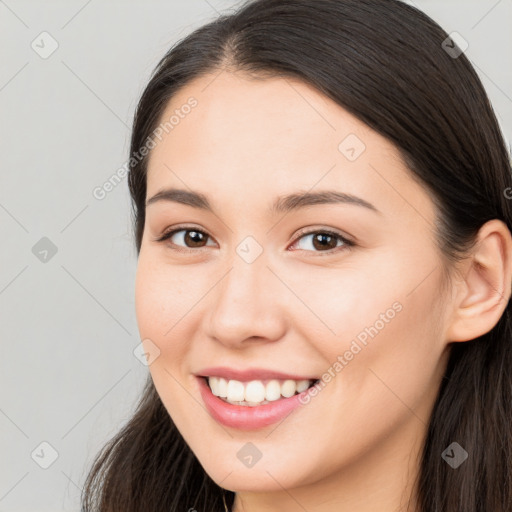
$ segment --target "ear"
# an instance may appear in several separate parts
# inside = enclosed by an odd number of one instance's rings
[[[452,314],[446,335],[446,341],[466,341],[474,339],[488,332],[497,324],[505,309],[512,293],[512,236],[505,223],[497,219],[492,219],[483,225],[478,232],[477,241],[468,258],[464,262],[462,272],[463,278],[455,284],[455,290]]]

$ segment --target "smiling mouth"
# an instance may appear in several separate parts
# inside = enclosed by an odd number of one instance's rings
[[[277,379],[253,380],[246,382],[214,376],[202,377],[206,382],[213,395],[230,404],[235,405],[253,407],[267,404],[294,396],[307,390],[319,382],[320,379],[298,380],[281,380]]]

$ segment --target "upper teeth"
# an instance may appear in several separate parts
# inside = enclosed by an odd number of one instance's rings
[[[277,400],[282,397],[291,397],[297,392],[305,391],[313,381],[307,380],[286,380],[282,381],[276,380],[271,380],[265,383],[260,380],[254,380],[246,383],[235,380],[227,380],[223,378],[211,376],[208,381],[213,394],[222,398],[226,398],[230,402],[239,402],[244,401],[254,403],[258,403]]]

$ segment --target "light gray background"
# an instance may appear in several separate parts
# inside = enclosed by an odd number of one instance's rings
[[[134,284],[136,254],[131,236],[129,195],[125,179],[101,201],[91,194],[126,162],[129,150],[130,126],[135,106],[154,66],[173,42],[224,11],[231,10],[239,2],[215,0],[117,1],[94,0],[38,1],[0,0],[0,146],[0,259],[0,511],[78,511],[80,489],[93,456],[130,416],[148,371],[133,352],[140,342],[134,311]],[[512,0],[437,1],[419,0],[412,2],[440,23],[447,32],[458,31],[470,44],[465,54],[472,60],[490,96],[508,143],[512,140]],[[57,247],[57,254],[36,257],[32,248],[45,236]],[[45,60],[31,46],[34,40],[39,52],[51,48],[49,36],[39,36],[45,30],[58,42],[58,49]],[[46,470],[39,465],[51,462],[52,450],[41,442],[49,443],[59,456]]]

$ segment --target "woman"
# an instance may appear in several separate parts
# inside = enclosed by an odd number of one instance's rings
[[[480,80],[457,44],[424,13],[395,0],[257,0],[202,27],[174,46],[159,64],[139,102],[133,128],[129,179],[137,250],[136,315],[151,374],[134,416],[101,452],[87,478],[83,511],[256,511],[503,512],[512,510],[512,351],[510,305],[512,274],[512,213],[506,191],[512,186],[510,163],[499,127]]]

